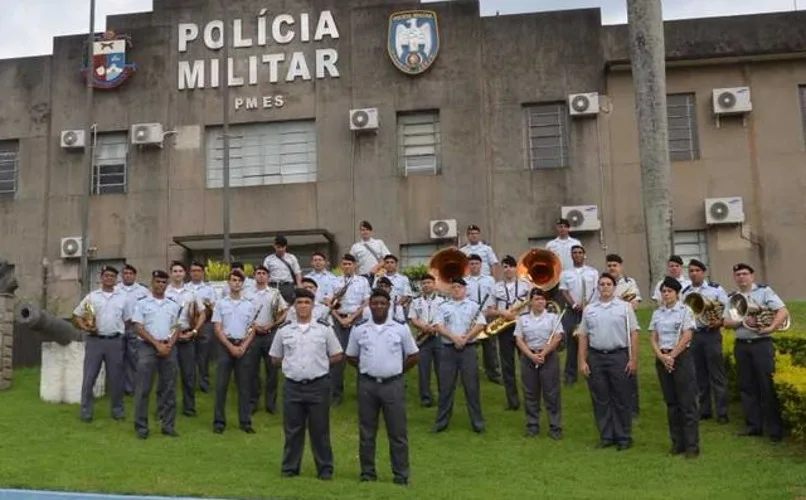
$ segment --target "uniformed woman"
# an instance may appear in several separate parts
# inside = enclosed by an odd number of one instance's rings
[[[545,292],[535,288],[529,292],[531,310],[519,316],[514,332],[514,336],[518,347],[523,354],[521,358],[521,374],[524,387],[526,420],[526,435],[530,437],[538,435],[540,423],[539,415],[541,394],[544,399],[549,423],[549,436],[556,441],[562,437],[560,390],[560,369],[559,356],[556,351],[564,335],[563,328],[558,315],[546,310],[547,300]]]
[[[667,409],[667,415],[672,446],[670,453],[674,455],[685,453],[686,458],[694,458],[699,455],[698,410],[698,391],[693,358],[689,349],[695,325],[693,313],[688,307],[678,300],[679,293],[682,287],[676,278],[666,276],[660,286],[661,300],[659,308],[654,311],[650,325],[652,346],[656,357],[656,368]]]

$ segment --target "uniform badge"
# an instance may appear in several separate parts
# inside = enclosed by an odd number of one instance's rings
[[[118,87],[126,81],[136,69],[136,65],[127,61],[127,51],[131,44],[129,37],[109,31],[97,37],[93,43],[92,60],[87,63],[85,54],[85,65],[83,72],[86,78],[90,79],[92,86],[99,89],[109,89]]]
[[[429,69],[436,59],[439,52],[440,45],[437,15],[435,11],[417,10],[396,12],[390,16],[388,42],[388,53],[394,65],[401,71],[410,75],[419,75]]]

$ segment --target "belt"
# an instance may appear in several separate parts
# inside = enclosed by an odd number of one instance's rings
[[[117,334],[109,335],[96,335],[97,338],[104,340],[111,340],[120,338],[123,335],[120,333],[115,333]]]
[[[673,352],[674,349],[660,349],[660,352],[663,354],[668,354],[672,352]]]
[[[319,381],[326,378],[327,377],[329,377],[329,373],[312,379],[295,380],[288,378],[284,379],[290,383],[302,385],[309,385]]]
[[[270,286],[277,287],[275,286],[291,284],[293,283],[290,281],[270,281],[269,284]]]
[[[227,337],[227,340],[234,345],[237,346],[241,344],[246,340],[242,338],[240,339],[236,339]]]
[[[337,313],[337,316],[344,318],[348,317],[353,313]]]
[[[597,349],[590,347],[589,349],[594,352],[600,354],[611,354],[623,352],[628,350],[629,349],[625,347],[623,348],[618,348],[607,350],[603,350]]]
[[[362,373],[360,375],[362,379],[373,381],[379,384],[384,384],[395,381],[399,379],[404,375],[400,374],[389,377],[375,377],[371,375]]]
[[[761,342],[771,341],[773,339],[772,338],[768,336],[766,337],[761,337],[753,339],[744,339],[736,338],[736,343],[751,344]]]

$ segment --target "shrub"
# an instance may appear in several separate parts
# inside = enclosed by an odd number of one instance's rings
[[[227,263],[209,259],[206,264],[206,276],[209,281],[226,281],[230,270],[230,265]],[[254,265],[246,262],[244,271],[249,278],[254,275]]]

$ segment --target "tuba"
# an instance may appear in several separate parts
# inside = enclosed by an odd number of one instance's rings
[[[437,290],[442,293],[447,293],[453,280],[457,278],[462,278],[469,273],[469,258],[456,247],[450,247],[439,251],[432,256],[428,263],[429,273],[434,276]]]
[[[751,300],[749,300],[741,293],[735,291],[729,298],[728,314],[735,321],[740,321],[745,328],[755,331],[768,327],[773,323],[776,311],[772,309],[763,307]],[[791,326],[791,317],[788,313],[785,322],[775,331],[787,331]],[[754,317],[756,320],[756,327],[749,327],[746,322],[748,317]]]
[[[711,325],[721,320],[724,312],[724,305],[718,300],[709,299],[697,292],[692,292],[685,297],[684,304],[690,308],[694,314],[695,318],[705,325]]]

